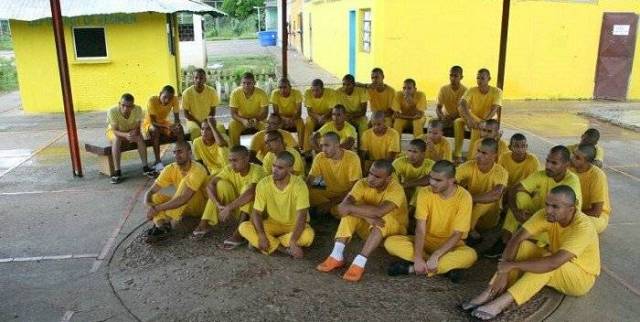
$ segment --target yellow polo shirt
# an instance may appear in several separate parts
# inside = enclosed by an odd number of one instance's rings
[[[290,95],[287,97],[282,96],[280,91],[281,90],[277,89],[272,92],[270,99],[271,104],[278,107],[279,113],[285,117],[289,117],[297,115],[300,111],[300,105],[302,102],[302,96],[301,92],[296,89],[291,89]]]
[[[208,176],[206,169],[200,164],[196,162],[192,162],[189,170],[184,174],[177,163],[173,163],[165,167],[155,181],[155,184],[162,188],[172,186],[177,188],[183,181],[189,189],[195,192],[200,191],[206,183]]]
[[[492,190],[495,186],[502,185],[506,188],[508,181],[508,172],[503,167],[496,163],[487,173],[483,173],[478,167],[476,160],[470,160],[458,167],[456,171],[456,182],[467,189],[471,195],[481,194]]]
[[[163,105],[160,100],[159,96],[152,96],[149,100],[147,104],[147,113],[143,124],[143,128],[148,128],[152,124],[150,115],[154,115],[157,123],[169,124],[174,122],[172,120],[168,120],[169,112],[179,113],[179,105],[178,98],[175,96],[169,101],[167,105]]]
[[[262,160],[264,156],[268,151],[265,142],[266,130],[262,130],[254,134],[251,141],[250,146],[250,150],[256,152],[256,157],[260,160]],[[282,134],[285,147],[294,148],[298,146],[298,144],[296,140],[291,133],[285,130],[279,129],[277,130]]]
[[[322,135],[323,135],[329,132],[334,132],[338,134],[340,138],[340,143],[344,143],[349,137],[353,138],[355,140],[357,137],[357,133],[355,128],[349,123],[345,121],[343,128],[340,130],[337,129],[334,121],[329,121],[322,126],[318,131]]]
[[[395,97],[395,90],[391,86],[385,85],[384,91],[380,92],[373,88],[368,88],[369,101],[369,105],[372,112],[378,112],[376,111],[387,112],[392,109],[393,101]]]
[[[364,132],[362,136],[362,141],[360,145],[360,150],[368,152],[368,156],[370,160],[386,159],[389,152],[400,153],[400,136],[396,130],[392,128],[387,128],[386,132],[381,136],[376,135],[373,129],[369,129]]]
[[[229,107],[238,109],[238,113],[240,117],[247,118],[255,118],[259,116],[262,112],[264,108],[268,107],[269,100],[267,95],[262,89],[255,87],[252,95],[247,98],[242,89],[242,86],[232,91],[229,102]]]
[[[365,178],[358,180],[348,194],[354,198],[356,204],[363,204],[375,206],[381,206],[386,201],[390,202],[397,206],[398,208],[382,217],[392,216],[401,226],[406,227],[408,220],[407,212],[408,210],[407,202],[403,187],[400,184],[396,179],[392,179],[384,190],[380,191],[378,189],[370,187],[367,183],[367,179]]]
[[[576,174],[580,182],[582,197],[582,209],[590,208],[592,203],[603,203],[602,215],[609,216],[611,212],[611,205],[610,201],[607,177],[603,170],[602,170],[596,166],[591,166],[590,169],[582,173],[578,173],[572,167],[571,171]]]
[[[455,194],[444,200],[438,193],[434,193],[430,187],[420,187],[417,193],[417,204],[415,214],[416,220],[427,220],[427,225],[426,230],[425,239],[435,239],[439,244],[444,243],[455,231],[462,232],[462,239],[465,239],[470,229],[472,210],[472,197],[470,193],[461,186],[456,186]],[[460,244],[464,243],[461,240]]]
[[[182,92],[182,108],[187,111],[196,119],[201,122],[207,118],[212,110],[215,112],[215,107],[220,103],[216,90],[212,87],[205,84],[204,89],[201,93],[197,92],[194,84]]]
[[[337,104],[337,95],[334,89],[327,88],[323,88],[323,95],[319,98],[315,98],[312,93],[311,89],[306,90],[304,94],[304,104],[310,111],[314,113],[323,115],[329,113],[333,107]]]
[[[142,121],[144,116],[144,113],[141,107],[135,104],[128,118],[125,118],[121,112],[119,106],[116,106],[110,109],[107,113],[107,133],[109,133],[113,130],[117,130],[119,131],[126,132],[130,131],[134,129],[138,126],[140,126],[138,123]]]
[[[402,91],[398,91],[395,96],[392,107],[393,111],[405,113],[413,111],[413,107],[409,106],[404,99],[404,95]],[[415,107],[417,111],[422,111],[422,112],[426,111],[427,107],[427,102],[426,97],[424,93],[420,91],[416,91],[413,96],[413,100],[417,103]]]
[[[567,227],[563,227],[558,223],[552,223],[547,221],[544,209],[537,212],[528,220],[523,224],[523,228],[533,236],[546,232],[549,238],[548,247],[551,253],[555,253],[562,249],[576,256],[571,261],[586,272],[597,276],[600,272],[600,262],[599,237],[593,224],[589,217],[581,212],[577,211],[573,220]]]
[[[220,147],[218,144],[214,143],[210,145],[205,144],[202,137],[197,137],[193,142],[193,152],[194,156],[197,161],[202,161],[211,175],[214,175],[221,171],[228,163],[229,151],[228,147]]]
[[[252,184],[258,183],[262,178],[266,176],[262,167],[256,164],[250,163],[250,168],[248,173],[244,176],[237,172],[232,169],[230,165],[225,166],[216,176],[217,177],[228,181],[232,184],[236,191],[238,195],[244,193],[250,186]]]
[[[308,187],[302,178],[294,175],[290,176],[288,185],[282,190],[277,187],[271,175],[260,180],[257,185],[253,208],[258,211],[267,213],[268,217],[272,220],[284,225],[296,225],[297,211],[310,208]]]
[[[423,162],[419,167],[415,167],[411,164],[406,156],[402,156],[393,161],[392,165],[399,180],[402,183],[419,179],[427,176],[430,172],[435,162],[429,159],[425,158]]]
[[[292,148],[286,148],[286,152],[287,151],[292,154],[294,158],[293,171],[295,175],[304,175],[304,163],[298,151]],[[264,170],[267,175],[272,175],[272,167],[275,162],[276,158],[276,154],[268,151],[262,160]]]
[[[439,142],[434,144],[434,150],[432,153],[428,148],[425,153],[425,157],[429,159],[436,160],[435,156],[438,155],[442,156],[442,159],[445,160],[452,161],[452,152],[450,144],[446,138],[442,137]],[[417,138],[427,142],[427,136],[428,135],[424,134]]]
[[[463,95],[462,99],[466,101],[469,108],[472,114],[481,119],[486,119],[493,105],[502,106],[502,92],[498,87],[489,86],[489,91],[485,94],[481,93],[479,87],[476,86],[469,89]]]
[[[468,89],[465,86],[461,84],[457,91],[452,89],[451,83],[440,88],[437,99],[437,104],[442,104],[444,107],[448,115],[452,115],[455,116],[459,115],[458,108],[460,100]]]
[[[539,170],[540,166],[538,159],[535,155],[528,153],[526,155],[525,160],[519,163],[513,160],[511,150],[501,155],[498,163],[506,169],[509,175],[508,186],[511,187],[518,183],[531,174]]]
[[[314,159],[308,175],[315,177],[322,177],[325,183],[327,191],[341,193],[351,189],[351,184],[362,177],[362,172],[360,160],[357,154],[351,151],[343,150],[343,157],[339,160],[335,160],[327,157],[324,152],[319,153]]]
[[[355,87],[351,95],[348,95],[345,93],[343,88],[337,89],[338,104],[342,104],[345,108],[347,113],[358,113],[362,112],[361,104],[364,103],[366,104],[369,100],[369,95],[367,90],[363,88],[359,87]]]

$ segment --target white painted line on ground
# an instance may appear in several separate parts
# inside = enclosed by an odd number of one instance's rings
[[[607,267],[603,265],[601,267],[603,271],[607,273],[609,275],[614,279],[620,283],[626,288],[637,296],[640,296],[640,290],[630,284],[623,279],[614,272],[612,271]]]
[[[26,162],[45,149],[52,145],[66,134],[66,131],[63,131],[63,132],[55,137],[46,144],[35,151],[28,157],[25,158],[18,163],[1,174],[0,173],[0,178],[1,178]]]
[[[62,190],[42,191],[35,190],[37,191],[12,192],[6,192],[0,193],[0,196],[9,196],[24,195],[37,194],[60,193],[84,193],[105,192],[109,192],[116,191],[116,189],[100,189],[96,190],[86,189],[66,189]]]
[[[72,311],[66,311],[61,320],[61,322],[69,322],[74,314],[76,312]]]
[[[54,255],[44,256],[22,257],[17,257],[1,258],[0,263],[24,262],[44,261],[51,260],[79,259],[88,258],[97,258],[99,254],[68,254],[64,255]]]

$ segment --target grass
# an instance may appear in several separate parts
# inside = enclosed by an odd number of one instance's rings
[[[256,74],[273,74],[276,64],[276,63],[273,57],[268,55],[249,55],[251,56],[219,57],[209,57],[209,65],[218,64],[222,64],[223,67],[221,68],[222,74],[228,75],[230,74],[236,76],[238,79],[244,72],[252,72]]]
[[[14,61],[13,59],[8,59],[0,58],[0,92],[15,90],[18,88],[17,73]]]
[[[11,50],[13,49],[12,45],[12,41],[10,36],[6,35],[1,35],[0,38],[0,50]]]
[[[219,40],[242,39],[253,39],[257,38],[257,15],[252,15],[243,20],[239,20],[232,17],[226,17],[212,18],[206,14],[204,25],[206,40]]]

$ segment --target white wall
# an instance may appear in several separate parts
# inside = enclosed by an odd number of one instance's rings
[[[194,66],[198,68],[202,68],[206,67],[206,50],[202,26],[203,17],[199,15],[193,15],[194,33],[194,41],[180,41],[179,45],[180,47],[180,57],[181,67],[185,68],[189,66]]]

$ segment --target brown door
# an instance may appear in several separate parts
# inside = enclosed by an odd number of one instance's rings
[[[599,46],[594,93],[594,98],[599,99],[626,100],[630,75],[632,67],[635,47],[638,17],[635,13],[604,13]]]

